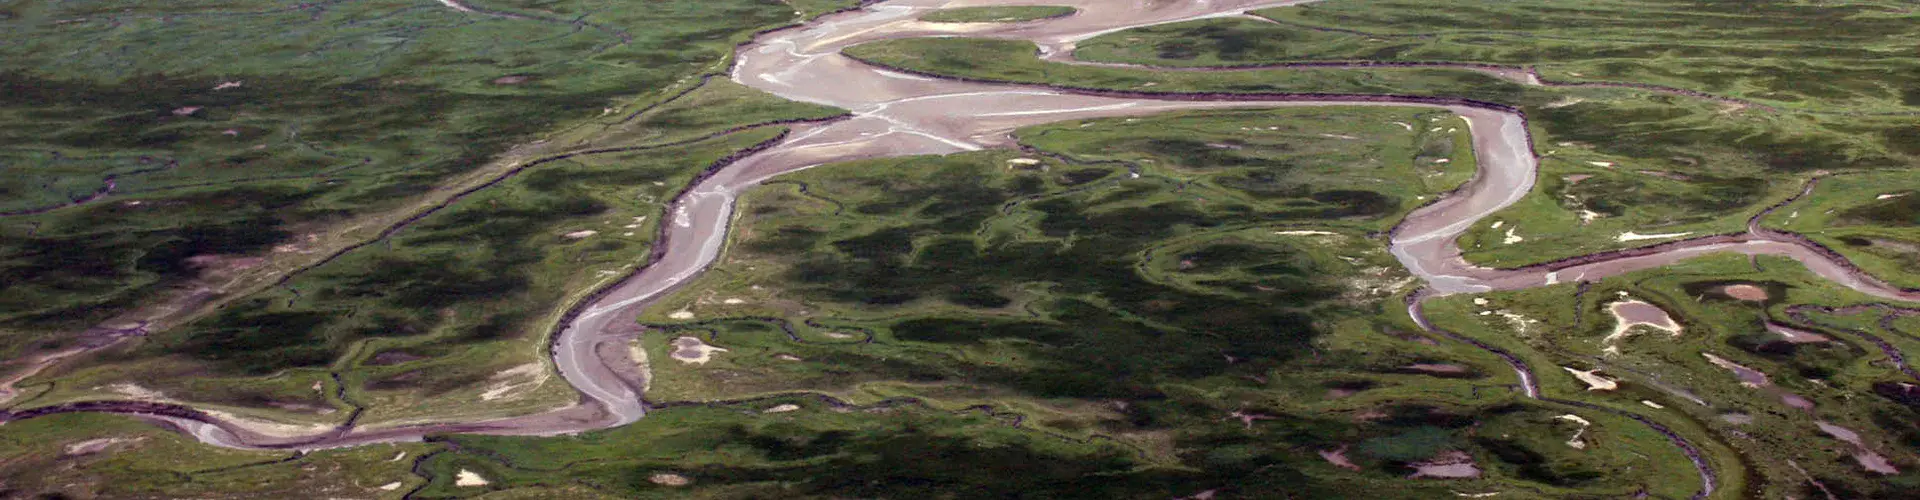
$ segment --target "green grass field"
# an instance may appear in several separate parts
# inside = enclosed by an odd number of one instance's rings
[[[485,6],[516,17],[459,11],[429,2],[387,1],[248,7],[227,2],[101,3],[16,2],[0,9],[0,26],[20,42],[0,45],[0,145],[0,213],[33,212],[85,199],[111,182],[111,192],[82,206],[0,219],[0,274],[7,300],[0,302],[0,329],[25,333],[79,329],[141,306],[177,287],[210,285],[190,256],[267,256],[281,245],[335,247],[333,229],[405,218],[422,194],[498,174],[516,153],[563,150],[528,144],[587,126],[615,124],[631,112],[692,86],[697,75],[724,70],[734,44],[753,31],[798,20],[792,8],[761,1],[663,2],[638,10],[593,0]],[[325,233],[324,241],[302,241],[310,233]]]
[[[198,402],[237,406],[324,409],[366,407],[363,421],[374,424],[431,414],[443,418],[452,407],[473,415],[524,412],[563,403],[572,396],[563,385],[546,376],[543,349],[548,328],[577,295],[643,264],[666,202],[695,175],[723,156],[776,137],[780,129],[768,127],[690,143],[572,158],[546,163],[463,199],[375,243],[303,273],[273,290],[235,302],[217,315],[163,333],[95,362],[42,376],[50,391],[20,404],[37,405],[101,396],[101,390],[130,384]],[[644,115],[621,132],[639,136],[654,128],[671,135],[794,116],[822,116],[833,111],[793,105],[752,110],[753,99],[731,100],[733,123],[691,123],[685,106],[710,104],[698,90],[687,101]],[[310,390],[313,384],[331,385],[335,374],[347,384],[348,401],[329,401],[331,392]],[[739,94],[739,88],[716,84],[714,92]],[[422,405],[422,401],[446,401],[453,405]]]
[[[1415,2],[1392,0],[1356,0],[1316,3],[1258,11],[1264,19],[1221,19],[1166,25],[1106,35],[1080,44],[1079,56],[1089,60],[1184,66],[1252,65],[1304,61],[1462,62],[1536,67],[1549,80],[1564,82],[1624,82],[1657,85],[1749,99],[1776,106],[1814,110],[1885,111],[1920,106],[1920,88],[1909,83],[1920,70],[1911,60],[1892,57],[1920,34],[1913,11],[1875,2],[1775,3],[1733,3],[1690,0],[1629,1]]]
[[[1217,72],[1195,71],[1174,72],[1050,63],[1037,59],[1029,43],[965,38],[888,40],[854,47],[847,53],[884,66],[988,80],[1142,92],[1326,93],[1464,97],[1520,107],[1530,119],[1536,153],[1542,157],[1540,186],[1518,205],[1476,226],[1461,242],[1469,261],[1505,268],[1650,243],[1628,235],[1688,234],[1699,235],[1742,230],[1747,217],[1790,195],[1814,172],[1874,172],[1900,168],[1916,160],[1909,119],[1731,107],[1720,101],[1632,89],[1528,87],[1467,70],[1434,68],[1296,68]]]
[[[731,46],[751,30],[794,20],[789,10],[747,1],[730,6],[681,4],[641,15],[589,2],[524,7],[641,27],[661,23],[643,38],[560,22],[562,37],[515,45],[515,51],[547,50],[553,63],[522,54],[513,65],[474,62],[443,49],[490,39],[519,22],[538,29],[551,23],[437,9],[402,8],[397,16],[358,14],[315,7],[315,12],[267,13],[242,36],[302,38],[265,28],[277,19],[346,41],[370,36],[372,28],[444,23],[386,51],[414,66],[367,64],[381,59],[346,51],[354,66],[288,68],[290,55],[269,51],[232,72],[198,77],[170,71],[159,90],[150,78],[118,78],[93,70],[94,84],[48,79],[55,70],[80,72],[85,64],[159,64],[165,57],[133,54],[119,60],[49,62],[25,78],[32,92],[11,94],[24,116],[70,124],[11,124],[24,154],[58,164],[74,158],[59,148],[116,151],[114,144],[73,142],[83,135],[125,140],[132,134],[99,127],[164,133],[165,127],[225,127],[219,120],[296,119],[279,132],[256,130],[300,152],[340,156],[326,144],[351,144],[371,156],[340,157],[345,166],[309,162],[307,172],[273,162],[292,161],[272,148],[247,148],[253,165],[216,165],[194,159],[206,137],[147,143],[135,164],[166,167],[122,178],[112,195],[95,203],[2,220],[5,288],[0,313],[8,357],[90,341],[70,333],[123,311],[144,307],[194,287],[214,287],[220,308],[142,340],[21,383],[26,394],[7,403],[15,408],[151,392],[285,424],[334,423],[353,408],[364,408],[367,423],[399,422],[430,414],[491,415],[537,411],[572,398],[565,385],[551,380],[538,350],[556,317],[587,291],[645,261],[663,205],[691,178],[718,159],[777,136],[779,127],[752,127],[773,121],[835,117],[841,110],[784,101],[724,80],[698,77],[724,68]],[[136,108],[176,97],[203,109],[180,116],[161,108],[160,122],[50,111],[70,100]],[[163,36],[195,25],[158,22],[98,29],[100,36]],[[330,70],[345,88],[305,82],[283,90],[270,78]],[[12,21],[81,14],[35,4]],[[563,55],[601,54],[611,62],[599,71]],[[182,56],[209,53],[193,38],[175,41]],[[465,100],[485,114],[468,119],[453,107]],[[352,22],[309,24],[308,16],[339,15]],[[280,110],[271,98],[302,99],[315,101]],[[221,6],[183,5],[211,16]],[[592,106],[556,106],[556,99],[573,99]],[[73,179],[99,174],[55,169]],[[515,78],[492,82],[492,70]],[[619,43],[579,45],[602,37]]]
[[[1382,232],[1408,210],[1463,181],[1472,166],[1460,120],[1445,113],[1414,109],[1333,107],[1266,111],[1194,112],[1147,118],[1076,121],[1021,130],[1019,139],[1047,155],[1007,152],[855,162],[794,173],[745,196],[734,242],[716,268],[642,317],[657,329],[641,339],[654,376],[649,396],[666,419],[725,417],[738,438],[703,437],[681,464],[643,457],[580,461],[565,484],[535,479],[563,465],[539,457],[597,457],[635,441],[662,442],[671,450],[716,424],[684,424],[673,439],[636,435],[654,421],[535,452],[526,440],[459,439],[468,458],[437,468],[441,482],[463,468],[542,487],[590,485],[611,496],[664,494],[653,474],[674,473],[707,495],[740,495],[775,487],[821,495],[862,495],[911,475],[939,485],[1000,466],[1039,471],[978,487],[1034,492],[1095,488],[1105,496],[1134,497],[1166,492],[1165,480],[1237,496],[1269,491],[1336,496],[1363,488],[1389,498],[1418,498],[1452,491],[1629,492],[1641,484],[1677,497],[1693,488],[1688,467],[1661,481],[1629,479],[1624,470],[1652,470],[1684,459],[1643,425],[1605,414],[1590,414],[1595,448],[1576,456],[1562,442],[1576,430],[1555,409],[1518,400],[1498,363],[1459,344],[1426,344],[1400,314],[1399,299],[1413,284],[1385,253]],[[852,412],[876,423],[925,414],[994,415],[1001,430],[985,431],[964,419],[920,420],[915,432],[995,441],[995,464],[937,443],[895,453],[871,448],[899,441],[818,426]],[[1407,481],[1413,464],[1449,450],[1467,450],[1487,471],[1481,480],[1445,483]],[[718,349],[698,363],[674,357],[690,337]],[[847,464],[860,457],[911,468],[884,474]],[[1360,472],[1347,472],[1317,454],[1341,450]],[[1431,119],[1455,130],[1409,130],[1393,123]],[[1044,453],[1033,441],[1077,444]],[[776,440],[752,436],[801,424]],[[1407,367],[1444,364],[1441,374]]]
[[[425,442],[300,453],[222,450],[129,417],[72,413],[0,425],[0,497],[85,498],[867,498],[890,497],[1311,498],[1689,498],[1700,486],[1693,464],[1651,421],[1697,447],[1721,483],[1715,498],[1903,498],[1920,485],[1920,391],[1881,346],[1920,354],[1920,316],[1835,286],[1785,258],[1716,255],[1597,282],[1431,299],[1425,310],[1436,326],[1511,353],[1535,372],[1545,400],[1527,398],[1502,357],[1415,325],[1405,302],[1419,284],[1387,251],[1387,233],[1406,213],[1469,180],[1477,166],[1465,121],[1434,108],[1326,106],[1078,120],[1017,130],[1019,149],[843,162],[795,172],[743,193],[725,252],[710,270],[643,313],[649,416],[624,427],[555,437],[432,436]],[[162,4],[26,1],[0,6],[0,87],[0,360],[86,342],[70,333],[196,287],[214,288],[207,310],[141,339],[23,381],[7,410],[102,398],[176,400],[280,430],[326,429],[356,412],[367,427],[533,413],[578,400],[547,364],[547,334],[582,295],[644,264],[668,200],[717,159],[779,136],[778,121],[833,118],[846,111],[784,101],[717,77],[745,34],[854,5],[844,0],[754,1],[471,0],[469,13],[427,0],[260,5],[195,0]],[[1510,267],[1692,235],[1743,230],[1748,217],[1821,179],[1815,190],[1762,223],[1809,236],[1892,283],[1920,287],[1919,129],[1905,113],[1915,104],[1912,8],[1885,3],[1719,3],[1677,0],[1493,3],[1340,0],[1105,35],[1079,45],[1086,60],[1193,67],[1343,60],[1444,61],[1536,66],[1549,80],[1641,83],[1747,99],[1755,106],[1643,88],[1526,86],[1474,71],[1440,68],[1321,68],[1178,72],[1044,63],[1029,43],[959,38],[893,40],[851,48],[859,59],[902,69],[987,80],[1146,92],[1333,93],[1462,97],[1518,107],[1530,118],[1541,181],[1518,205],[1475,226],[1460,242],[1472,262]],[[1010,22],[1071,12],[1043,8],[934,10],[927,22]],[[1640,300],[1669,314],[1680,328],[1618,327],[1611,305]],[[1567,370],[1589,371],[1619,386],[1598,391]],[[1414,477],[1471,463],[1473,478]],[[1734,284],[1766,292],[1761,301],[1734,298]]]
[[[1878,314],[1864,313],[1838,319],[1825,313],[1804,313],[1806,307],[1844,306],[1877,302],[1816,277],[1791,260],[1769,257],[1715,256],[1611,279],[1585,288],[1570,285],[1441,301],[1429,307],[1431,317],[1441,326],[1519,353],[1540,375],[1547,394],[1645,413],[1687,430],[1696,443],[1714,441],[1712,457],[1723,473],[1746,470],[1748,488],[1768,495],[1805,496],[1813,487],[1801,479],[1814,477],[1841,496],[1864,498],[1892,497],[1916,479],[1911,471],[1889,476],[1866,472],[1852,458],[1852,448],[1818,429],[1820,421],[1860,432],[1869,448],[1897,463],[1911,462],[1909,442],[1920,435],[1910,423],[1915,407],[1879,393],[1879,387],[1912,380],[1894,369],[1881,352],[1853,331],[1876,335],[1909,353],[1920,346],[1913,330],[1883,330]],[[1670,313],[1682,327],[1678,334],[1636,326],[1621,338],[1608,340],[1618,324],[1606,306],[1620,300],[1646,301]],[[1763,321],[1783,322],[1824,334],[1831,342],[1791,343],[1763,327]],[[1622,384],[1617,391],[1592,392],[1560,367],[1593,370]],[[1768,374],[1769,387],[1744,386],[1731,370],[1715,365],[1704,353]],[[1726,295],[1722,287],[1744,284],[1767,289],[1771,296],[1765,301],[1741,301]],[[1786,394],[1807,398],[1813,409],[1804,410],[1788,405]]]
[[[236,498],[240,496],[310,497],[316,495],[363,498],[396,498],[426,482],[408,471],[415,458],[440,446],[427,444],[377,445],[341,450],[326,450],[303,455],[290,452],[247,452],[209,448],[179,434],[120,416],[69,414],[8,424],[0,429],[0,474],[8,478],[0,493],[10,498]]]
[[[1897,170],[1837,176],[1823,179],[1807,199],[1783,208],[1766,220],[1769,226],[1802,234],[1845,255],[1849,260],[1890,283],[1909,288],[1920,288],[1920,174]]]

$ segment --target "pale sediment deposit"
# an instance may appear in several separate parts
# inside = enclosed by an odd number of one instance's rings
[[[703,365],[710,361],[714,353],[729,351],[726,349],[708,345],[696,337],[682,336],[672,340],[671,344],[674,349],[670,356],[674,360],[688,364]]]
[[[466,469],[462,469],[458,471],[455,484],[461,487],[470,487],[485,486],[491,483],[478,473]]]
[[[1571,368],[1563,367],[1563,369],[1588,386],[1588,391],[1610,391],[1618,389],[1619,385],[1617,381],[1598,375],[1599,370],[1578,370]]]

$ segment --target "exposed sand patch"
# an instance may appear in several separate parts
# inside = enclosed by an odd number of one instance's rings
[[[1337,467],[1354,471],[1361,471],[1360,467],[1350,461],[1346,455],[1347,447],[1343,447],[1333,450],[1321,450],[1317,452],[1325,461]]]
[[[567,233],[562,237],[569,239],[581,239],[593,236],[598,234],[598,232],[593,230],[581,230]]]
[[[793,404],[781,404],[763,411],[763,413],[783,413],[801,410],[800,406]]]
[[[508,76],[503,76],[492,80],[492,83],[496,85],[518,85],[530,81],[532,77],[525,75],[510,75]]]
[[[1555,419],[1573,422],[1581,426],[1576,432],[1566,443],[1569,446],[1576,449],[1586,449],[1586,444],[1582,438],[1587,429],[1591,426],[1591,422],[1577,415],[1571,414],[1566,414],[1555,417]]]
[[[395,456],[388,460],[388,462],[397,462],[405,458],[408,454],[404,451],[400,451]]]
[[[1202,491],[1190,496],[1176,498],[1176,500],[1213,500],[1216,496],[1219,490],[1215,489],[1211,489]]]
[[[1251,429],[1256,421],[1263,420],[1270,420],[1276,418],[1271,416],[1257,413],[1252,413],[1238,410],[1231,413],[1227,418],[1241,421],[1246,428]]]
[[[796,362],[804,361],[803,359],[797,356],[789,354],[779,354],[774,356],[775,359],[778,359],[783,361]]]
[[[1586,225],[1603,216],[1602,214],[1584,208],[1579,211],[1578,216],[1581,221],[1582,225]]]
[[[274,437],[285,438],[308,436],[322,433],[332,430],[334,426],[326,424],[312,424],[306,425],[275,422],[244,417],[231,413],[214,410],[204,410],[206,414],[220,420],[226,421],[236,426],[252,432]]]
[[[118,383],[107,386],[107,390],[138,400],[157,401],[166,399],[165,394],[159,391],[145,388],[136,384],[130,383]]]
[[[485,486],[490,484],[490,482],[478,474],[466,469],[462,469],[457,472],[456,486],[467,487]]]
[[[1768,331],[1780,335],[1784,341],[1794,344],[1817,343],[1828,342],[1832,340],[1827,336],[1811,332],[1769,323],[1767,326]]]
[[[671,319],[680,320],[689,320],[695,318],[695,314],[690,311],[684,310],[669,313],[668,317]]]
[[[392,491],[396,490],[401,487],[404,483],[396,481],[383,485],[377,488],[386,491]]]
[[[215,86],[212,90],[224,90],[234,88],[238,88],[243,86],[243,81],[223,81]]]
[[[1616,164],[1612,162],[1600,161],[1589,161],[1588,164],[1594,166],[1606,168],[1613,168]]]
[[[1692,232],[1666,233],[1658,234],[1640,234],[1630,231],[1618,235],[1616,240],[1622,242],[1683,237],[1693,234]]]
[[[1008,164],[1014,166],[1031,166],[1038,165],[1042,162],[1038,159],[1026,158],[1015,158],[1015,159],[1006,160]]]
[[[1524,238],[1516,234],[1517,228],[1508,228],[1504,236],[1502,243],[1505,244],[1515,244],[1524,241]]]
[[[686,486],[692,482],[690,478],[682,475],[671,473],[656,473],[649,476],[649,481],[655,484],[666,486]]]
[[[651,374],[651,365],[649,356],[639,339],[633,339],[627,342],[627,352],[636,374],[641,374],[641,392],[644,393],[651,390],[651,384],[654,378]]]
[[[1765,289],[1753,285],[1745,284],[1736,284],[1722,287],[1721,292],[1738,300],[1747,301],[1764,301],[1769,299],[1769,296]]]
[[[1906,196],[1911,193],[1899,193],[1895,194],[1891,193],[1889,194],[1883,194],[1876,196],[1875,200],[1882,200],[1893,199],[1902,197]]]
[[[1338,233],[1326,231],[1302,230],[1292,230],[1290,231],[1278,231],[1274,232],[1275,235],[1290,236],[1337,236]]]
[[[737,298],[724,299],[723,304],[732,305],[738,305],[745,304],[747,301],[743,299]]]
[[[1506,310],[1497,310],[1495,311],[1490,311],[1504,319],[1513,327],[1516,333],[1523,334],[1527,334],[1532,324],[1540,322],[1537,320],[1528,318],[1523,315]]]
[[[855,335],[839,332],[823,332],[822,335],[829,338],[838,340],[851,339],[856,337]]]
[[[85,440],[67,445],[64,450],[66,456],[75,456],[99,453],[117,444],[133,442],[137,442],[145,438],[99,438]]]
[[[1574,174],[1570,175],[1562,176],[1562,180],[1569,186],[1577,185],[1579,182],[1595,177],[1591,174]]]
[[[494,381],[480,396],[481,400],[491,401],[502,397],[519,389],[539,386],[549,378],[549,374],[541,363],[530,363],[496,373],[490,379]],[[527,379],[517,381],[514,379]]]
[[[1567,97],[1545,105],[1546,108],[1560,108],[1575,105],[1586,101],[1586,99],[1577,97]]]
[[[1665,409],[1664,405],[1654,402],[1650,400],[1641,400],[1640,402],[1644,405],[1654,409]]]
[[[1352,419],[1357,422],[1371,422],[1391,416],[1379,409],[1375,408],[1371,408],[1364,411],[1352,415]]]
[[[1598,375],[1599,369],[1582,371],[1567,367],[1562,368],[1579,380],[1587,384],[1589,391],[1610,391],[1618,389],[1618,382]]]
[[[1398,125],[1404,128],[1405,130],[1410,132],[1414,130],[1413,125],[1403,122],[1396,121],[1392,124]]]
[[[456,0],[438,0],[444,5],[461,12],[472,12],[474,11]]]
[[[711,356],[717,352],[727,352],[727,349],[707,345],[698,338],[689,336],[674,338],[671,345],[675,348],[670,357],[683,363],[703,365],[711,360]]]
[[[1411,464],[1417,471],[1408,478],[1421,478],[1426,477],[1446,479],[1478,478],[1481,472],[1474,463],[1472,457],[1464,452],[1456,450],[1442,453],[1427,461]]]
[[[208,274],[228,274],[232,272],[254,268],[266,263],[266,259],[259,257],[251,257],[209,254],[203,254],[187,257],[184,261],[188,266]]]
[[[198,106],[184,106],[174,109],[171,113],[175,116],[190,116],[205,108]]]
[[[1719,415],[1719,418],[1726,422],[1739,425],[1751,424],[1755,418],[1748,414],[1742,413],[1727,413]]]

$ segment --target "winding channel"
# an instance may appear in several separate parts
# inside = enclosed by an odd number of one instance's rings
[[[1529,398],[1621,414],[1660,431],[1692,459],[1704,483],[1696,498],[1714,493],[1717,475],[1692,444],[1647,417],[1584,403],[1542,397],[1534,373],[1518,358],[1498,348],[1433,327],[1420,312],[1425,298],[1450,294],[1522,289],[1608,277],[1717,252],[1788,256],[1841,285],[1884,299],[1920,302],[1920,292],[1898,289],[1866,275],[1833,252],[1796,235],[1761,228],[1757,215],[1748,231],[1597,254],[1516,269],[1490,269],[1467,264],[1454,242],[1478,221],[1520,200],[1534,185],[1538,166],[1525,118],[1516,108],[1462,99],[1316,94],[1144,94],[967,81],[894,71],[865,64],[840,53],[847,46],[887,39],[960,35],[1035,41],[1049,60],[1069,62],[1073,43],[1106,33],[1165,23],[1241,15],[1251,9],[1299,4],[1305,1],[1209,0],[890,0],[823,17],[798,27],[765,33],[738,49],[732,80],[785,98],[852,110],[849,119],[796,125],[782,138],[717,165],[673,202],[652,263],[578,307],[552,341],[551,352],[558,371],[582,396],[579,404],[541,414],[484,421],[367,429],[348,423],[316,436],[267,435],[205,411],[162,403],[106,402],[73,403],[3,415],[0,421],[75,411],[103,411],[135,415],[172,425],[206,443],[227,447],[308,450],[386,442],[417,441],[429,434],[559,435],[625,425],[644,417],[645,373],[635,373],[625,347],[637,332],[636,316],[649,302],[692,280],[717,259],[725,244],[737,193],[776,176],[831,162],[1015,147],[1011,132],[1022,127],[1066,120],[1153,114],[1180,110],[1298,106],[1407,106],[1445,109],[1468,120],[1480,169],[1461,189],[1413,212],[1391,232],[1390,252],[1427,286],[1408,300],[1408,312],[1421,327],[1480,347],[1509,361]],[[988,5],[1067,5],[1081,9],[1073,16],[1013,24],[929,24],[914,20],[930,9]]]

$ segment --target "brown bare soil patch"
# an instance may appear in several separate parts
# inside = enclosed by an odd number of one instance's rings
[[[1317,453],[1327,462],[1337,467],[1354,471],[1359,471],[1361,468],[1349,460],[1346,455],[1347,448],[1343,447],[1335,450],[1322,450]]]
[[[671,473],[656,473],[649,476],[649,482],[665,486],[685,486],[691,484],[691,479],[682,475]]]
[[[706,344],[696,337],[684,336],[673,339],[671,344],[675,349],[669,356],[678,361],[689,364],[704,364],[711,360],[713,354],[719,352],[726,352],[727,349],[711,346]]]
[[[1741,301],[1764,301],[1769,299],[1769,296],[1765,289],[1756,286],[1745,284],[1737,284],[1723,287],[1722,292],[1729,296]]]
[[[1413,464],[1416,472],[1408,478],[1421,478],[1425,477],[1445,479],[1455,479],[1476,478],[1480,476],[1481,472],[1475,464],[1471,456],[1461,451],[1455,450],[1442,453],[1427,461]]]
[[[1470,374],[1471,370],[1461,365],[1441,363],[1417,363],[1403,367],[1405,370],[1435,375],[1448,376],[1460,376]]]
[[[266,263],[267,259],[260,257],[254,257],[231,255],[223,255],[203,254],[189,257],[184,260],[191,267],[208,273],[219,274],[228,274],[254,268]]]
[[[64,450],[66,456],[77,456],[98,453],[106,450],[117,444],[139,442],[146,438],[98,438],[78,442],[67,445]]]

